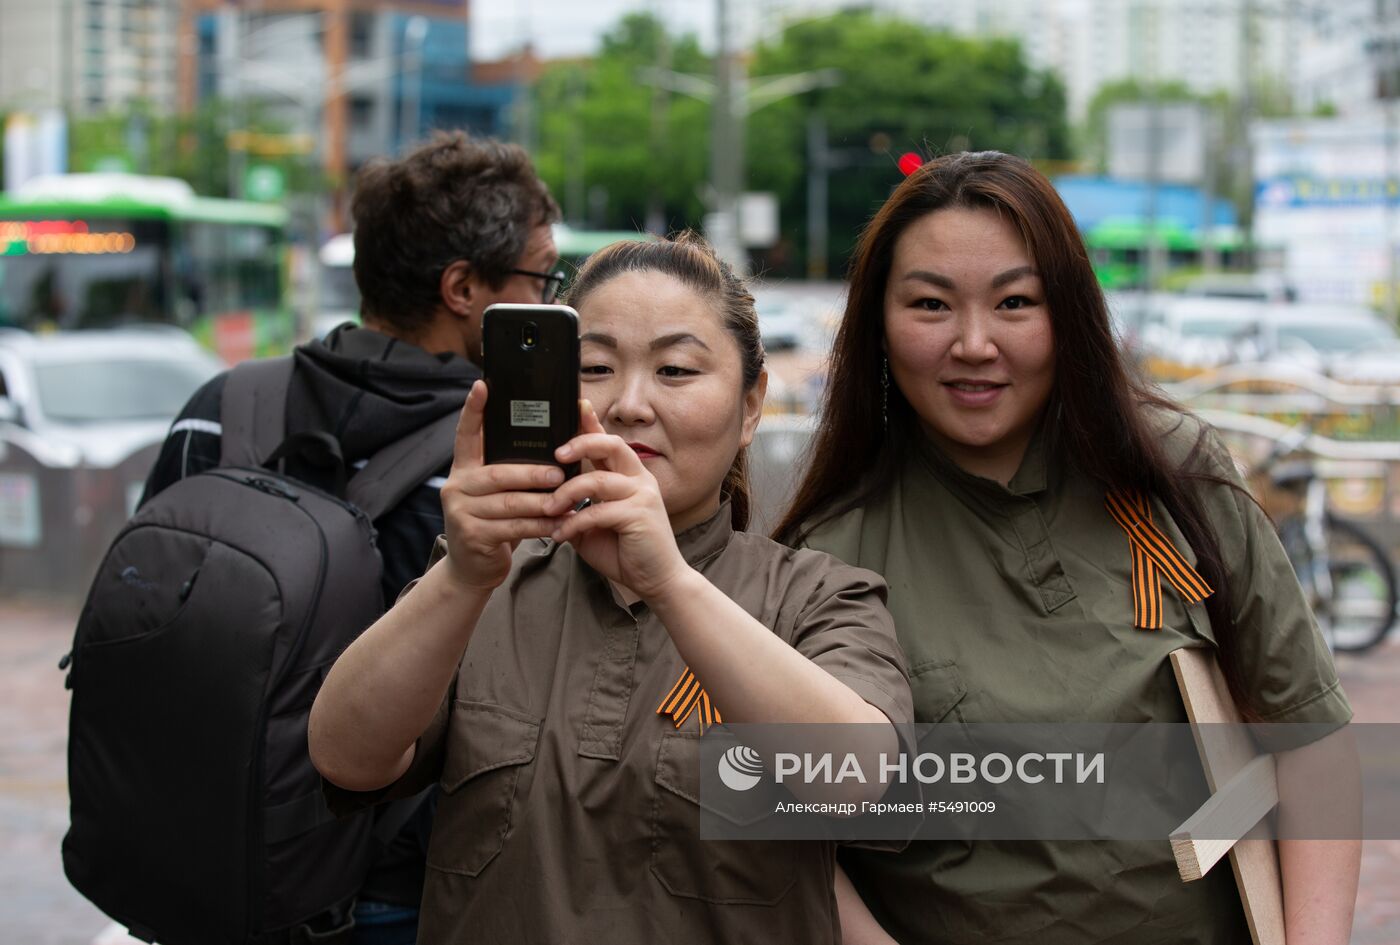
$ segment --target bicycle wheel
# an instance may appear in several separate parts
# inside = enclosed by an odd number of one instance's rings
[[[1330,621],[1330,635],[1333,649],[1342,652],[1362,652],[1379,644],[1396,622],[1398,593],[1395,570],[1388,554],[1382,546],[1359,526],[1351,521],[1328,514],[1328,549],[1332,588],[1332,597],[1327,610]]]

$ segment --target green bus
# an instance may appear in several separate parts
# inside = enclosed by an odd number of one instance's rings
[[[1104,220],[1083,235],[1095,271],[1103,288],[1111,290],[1146,289],[1148,247],[1154,243],[1161,247],[1163,271],[1159,276],[1166,277],[1175,271],[1196,269],[1202,264],[1203,246],[1198,230],[1171,219],[1159,221],[1152,235],[1145,221],[1139,218],[1113,217]],[[1230,267],[1239,254],[1242,241],[1237,231],[1220,228],[1214,238],[1214,247],[1222,266]]]
[[[0,194],[0,325],[36,331],[108,328],[131,324],[172,324],[186,329],[228,363],[288,350],[295,340],[295,324],[287,292],[287,212],[279,206],[200,197],[182,180],[123,174],[74,174],[40,178],[16,190]]]

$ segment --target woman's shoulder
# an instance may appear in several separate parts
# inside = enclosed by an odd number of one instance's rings
[[[819,593],[838,593],[848,590],[874,591],[884,596],[886,584],[877,573],[848,563],[827,549],[808,541],[797,547],[788,546],[756,532],[736,532],[731,539],[731,553],[737,552],[741,567],[747,575],[767,574],[769,582],[781,583],[784,597],[808,599]]]
[[[1238,469],[1231,453],[1216,429],[1206,421],[1195,414],[1181,407],[1150,404],[1143,407],[1143,415],[1153,436],[1163,447],[1165,458],[1171,468],[1192,472],[1235,478]]]

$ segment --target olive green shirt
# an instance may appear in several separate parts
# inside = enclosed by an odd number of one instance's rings
[[[359,795],[326,785],[332,807],[342,811],[438,783],[442,790],[429,848],[419,945],[463,945],[838,942],[840,927],[833,894],[835,844],[823,841],[706,841],[699,837],[698,711],[680,728],[656,711],[685,667],[665,628],[642,602],[628,606],[609,583],[577,558],[573,547],[532,540],[521,544],[506,582],[491,596],[437,716],[419,741],[413,766],[397,783],[382,791]],[[759,535],[733,531],[727,502],[715,517],[676,536],[684,559],[752,616],[898,724],[913,721],[906,673],[879,577],[815,551],[789,549]],[[433,561],[446,552],[440,539]]]
[[[1187,606],[1164,579],[1164,627],[1154,631],[1134,628],[1130,547],[1126,534],[1105,508],[1104,491],[1049,448],[1040,430],[1008,487],[964,472],[921,436],[888,493],[818,528],[806,543],[885,576],[901,645],[907,654],[917,722],[1185,722],[1186,715],[1167,655],[1176,648],[1216,646],[1204,603]],[[1248,941],[1230,869],[1216,869],[1201,882],[1181,882],[1165,835],[1160,842],[1040,841],[916,842],[898,855],[845,849],[841,860],[880,921],[902,943],[1163,943]],[[1198,487],[1222,547],[1247,683],[1268,721],[1343,724],[1352,716],[1327,650],[1270,521],[1248,497],[1224,485],[1203,483]],[[1174,463],[1186,459],[1202,430],[1200,420],[1172,415],[1159,418],[1168,455]],[[1217,434],[1209,430],[1199,460],[1205,472],[1239,483],[1239,475]],[[1153,501],[1153,519],[1190,563],[1197,561],[1163,506]]]

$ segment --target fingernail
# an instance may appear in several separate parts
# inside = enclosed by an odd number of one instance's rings
[[[592,415],[595,412],[590,400],[584,399],[582,402],[584,410]]]
[[[574,448],[569,445],[563,445],[556,452],[556,456],[561,460],[569,460],[574,454]]]

